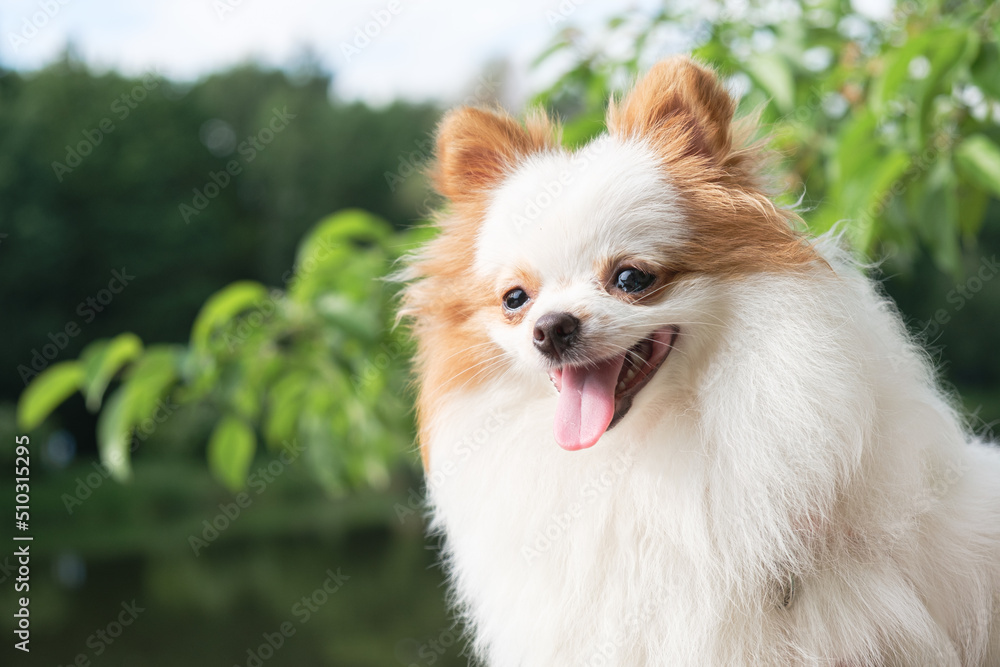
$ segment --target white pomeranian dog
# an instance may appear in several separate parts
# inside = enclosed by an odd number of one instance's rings
[[[1000,449],[969,436],[924,353],[907,333],[896,309],[832,238],[809,239],[798,228],[794,214],[775,207],[760,182],[761,154],[733,124],[734,103],[712,72],[681,57],[657,64],[607,115],[607,133],[572,153],[560,147],[557,128],[539,113],[522,123],[501,113],[465,107],[449,112],[438,129],[435,186],[450,204],[438,219],[440,233],[411,258],[402,315],[412,318],[420,386],[418,418],[434,530],[442,534],[455,603],[470,630],[472,652],[489,667],[665,666],[1000,667]]]

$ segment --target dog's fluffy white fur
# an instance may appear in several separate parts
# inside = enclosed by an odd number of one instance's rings
[[[434,261],[447,262],[438,243],[413,262],[416,280],[408,298],[418,335],[426,400],[420,416],[433,528],[444,535],[446,562],[458,608],[470,626],[472,651],[492,667],[623,665],[705,666],[798,665],[838,667],[1000,666],[1000,449],[971,437],[894,307],[831,236],[811,243],[815,261],[795,271],[687,272],[649,306],[613,297],[593,272],[609,256],[642,257],[682,252],[696,211],[686,208],[657,148],[640,136],[604,136],[574,154],[539,149],[509,161],[468,217],[476,227],[466,283],[448,287],[474,306],[448,323],[433,309]],[[594,447],[566,452],[552,438],[557,393],[545,371],[550,365],[532,344],[532,326],[543,313],[573,311],[589,326],[591,355],[612,354],[666,324],[680,328],[673,350],[626,414]],[[444,346],[434,327],[476,328],[488,354],[451,385],[427,370],[435,361],[470,354],[460,341]],[[502,318],[499,294],[526,272],[532,276],[530,311],[519,321]]]

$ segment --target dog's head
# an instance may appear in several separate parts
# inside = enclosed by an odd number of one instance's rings
[[[573,153],[560,148],[552,125],[541,115],[530,116],[524,125],[503,114],[465,107],[447,114],[439,130],[436,187],[452,204],[439,236],[415,266],[424,279],[411,288],[410,301],[418,315],[425,314],[421,352],[425,384],[484,382],[508,365],[549,375],[559,394],[554,420],[556,441],[566,449],[588,448],[629,412],[635,398],[688,345],[689,326],[706,319],[691,284],[734,279],[745,273],[801,266],[815,257],[757,184],[755,151],[742,146],[733,136],[734,103],[712,72],[680,57],[656,65],[621,102],[611,104],[607,116],[607,133]]]

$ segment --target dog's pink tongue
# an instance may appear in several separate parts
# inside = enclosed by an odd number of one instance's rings
[[[615,389],[624,360],[624,354],[603,362],[595,367],[563,367],[561,375],[561,387],[556,408],[554,431],[557,443],[566,450],[578,450],[593,446],[605,432],[613,419],[615,407]]]

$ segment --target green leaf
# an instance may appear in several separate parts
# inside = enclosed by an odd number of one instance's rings
[[[208,446],[208,461],[211,472],[231,491],[238,491],[244,487],[249,469],[255,452],[256,440],[252,429],[240,418],[233,416],[227,416],[220,421],[212,433]]]
[[[977,58],[970,69],[973,82],[986,93],[996,99],[1000,99],[1000,59],[1000,45],[993,42],[983,43]]]
[[[385,258],[383,248],[392,236],[391,226],[379,217],[359,209],[348,209],[323,219],[300,244],[295,265],[295,274],[289,286],[289,294],[294,301],[301,303],[309,302],[321,294],[333,291],[344,293],[361,288],[367,290],[374,272],[363,268],[373,266],[370,262],[374,258],[378,267],[374,275],[382,275]],[[354,271],[362,272],[365,279],[359,280]]]
[[[180,352],[168,346],[150,347],[147,352],[129,371],[126,386],[131,395],[130,400],[132,404],[131,417],[136,425],[140,425],[152,416],[159,402],[174,384],[178,376],[178,369],[180,362]]]
[[[135,359],[142,353],[143,347],[141,340],[133,333],[123,333],[109,341],[98,341],[90,345],[81,355],[81,361],[84,369],[83,390],[88,410],[95,411],[100,408],[103,396],[112,378],[126,363]]]
[[[357,339],[368,342],[376,340],[381,332],[381,325],[373,308],[360,308],[355,304],[338,294],[330,293],[317,300],[316,307],[317,312],[322,315],[325,320],[340,330]]]
[[[786,114],[793,110],[795,85],[791,69],[782,57],[774,53],[754,55],[746,65],[746,71],[756,84],[770,96],[779,113]]]
[[[193,325],[191,341],[193,347],[206,349],[214,332],[244,310],[250,309],[268,298],[268,290],[259,283],[251,281],[239,281],[229,285],[210,297],[201,309]]]
[[[935,34],[928,32],[909,38],[901,48],[888,51],[885,57],[885,67],[881,75],[873,83],[873,87],[870,99],[873,107],[877,113],[884,113],[885,105],[900,94],[900,90],[906,82],[910,80],[909,69],[911,61],[928,49]]]
[[[862,214],[853,228],[853,238],[859,250],[868,257],[876,239],[880,236],[880,227],[884,220],[884,209],[893,196],[891,189],[905,173],[910,163],[910,156],[903,150],[895,150],[875,164],[875,168],[864,174],[858,174],[857,177],[867,189],[867,196],[860,202]],[[904,187],[911,186],[904,183]]]
[[[982,188],[1000,197],[1000,148],[985,135],[977,134],[966,138],[958,145],[955,151],[955,160],[963,176]]]
[[[305,449],[305,458],[313,475],[329,495],[335,497],[344,493],[346,472],[342,455],[334,436],[335,432],[332,421],[338,414],[331,415],[328,410],[314,405],[306,408],[306,412],[300,418],[299,430]]]
[[[295,438],[296,428],[304,403],[304,399],[312,377],[305,371],[298,370],[289,372],[271,386],[268,396],[268,407],[263,426],[264,435],[269,446],[276,449],[283,441],[290,441]]]
[[[878,163],[877,155],[880,150],[880,144],[874,137],[878,123],[877,117],[869,111],[865,110],[844,123],[837,136],[835,160],[836,175],[832,180],[835,187],[856,178],[863,171]]]
[[[112,393],[99,416],[97,426],[97,437],[99,453],[101,462],[118,481],[123,482],[131,478],[130,453],[130,438],[132,426],[131,405],[128,388],[124,385]]]
[[[978,188],[970,187],[960,184],[957,191],[958,207],[958,221],[962,231],[966,238],[971,241],[977,237],[984,221],[990,198],[987,192]]]
[[[854,248],[866,257],[881,234],[885,209],[895,196],[892,189],[910,166],[910,156],[903,151],[895,150],[887,155],[878,155],[878,151],[859,146],[857,150],[869,154],[863,162],[858,162],[857,156],[846,152],[840,159],[847,169],[841,168],[842,175],[833,189],[833,195],[807,218],[810,230],[817,234],[824,233],[841,221],[848,221],[846,229]],[[911,187],[906,182],[903,187]]]
[[[81,387],[84,375],[82,365],[76,360],[60,362],[51,366],[38,375],[23,392],[18,403],[17,420],[20,430],[30,430],[38,427],[53,410]]]
[[[919,85],[920,113],[916,118],[918,122],[919,134],[925,141],[933,134],[935,100],[937,96],[951,94],[955,83],[955,75],[975,52],[977,40],[975,33],[963,28],[946,30],[935,41],[935,47],[929,57],[931,68],[928,76]]]
[[[144,440],[172,413],[172,409],[161,402],[163,398],[174,384],[177,377],[178,353],[172,348],[158,346],[149,348],[146,352],[129,370],[127,376],[120,387],[112,394],[100,414],[97,427],[97,440],[101,461],[118,481],[127,481],[131,476],[130,456],[133,432],[138,439]]]
[[[320,221],[300,244],[297,259],[299,265],[311,259],[318,261],[325,261],[326,256],[332,253],[345,252],[349,254],[361,244],[376,244],[384,241],[390,237],[392,232],[391,225],[381,218],[362,209],[345,209],[329,216]]]
[[[955,175],[951,168],[950,163],[942,162],[930,174],[926,188],[922,193],[923,203],[917,223],[921,226],[920,230],[935,263],[940,269],[957,279],[962,275],[961,257],[957,229],[959,225],[958,216],[957,184]]]
[[[246,357],[227,367],[224,372],[218,388],[224,396],[225,400],[232,412],[252,423],[256,422],[260,411],[266,384],[265,376],[269,365],[266,359],[259,357]]]

